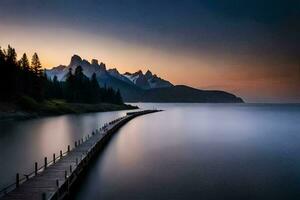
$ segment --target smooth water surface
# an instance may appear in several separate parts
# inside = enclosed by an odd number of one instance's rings
[[[300,199],[300,105],[256,105],[246,104],[242,105],[206,104],[140,104],[141,107],[154,107],[166,109],[162,112],[138,117],[127,124],[114,136],[105,150],[98,158],[90,169],[80,185],[76,198],[80,200],[99,200],[126,199],[131,200],[140,199],[144,200],[187,199],[231,199]]]
[[[15,180],[15,174],[18,172],[22,178],[24,174],[34,171],[34,162],[38,162],[41,166],[44,161],[44,157],[47,156],[49,162],[52,158],[53,153],[59,154],[59,150],[67,151],[67,145],[74,147],[74,142],[85,137],[93,131],[101,126],[105,123],[117,118],[126,114],[126,111],[119,111],[117,112],[108,112],[87,114],[75,115],[66,115],[54,117],[45,117],[40,119],[36,119],[21,121],[4,121],[0,122],[0,189],[9,184],[13,183]]]

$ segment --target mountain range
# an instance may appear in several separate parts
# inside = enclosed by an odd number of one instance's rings
[[[101,87],[102,86],[111,87],[115,89],[120,89],[124,101],[129,102],[188,102],[223,103],[243,103],[242,99],[230,93],[222,91],[200,90],[188,86],[180,85],[174,85],[170,82],[161,78],[149,70],[145,74],[140,70],[134,73],[127,72],[122,74],[115,68],[109,70],[103,62],[99,63],[97,59],[92,59],[90,62],[77,55],[73,55],[69,64],[70,65],[60,65],[51,69],[47,69],[46,72],[48,78],[53,79],[55,75],[59,81],[65,81],[70,68],[71,68],[74,73],[76,67],[80,65],[83,69],[83,73],[90,78],[94,72]]]

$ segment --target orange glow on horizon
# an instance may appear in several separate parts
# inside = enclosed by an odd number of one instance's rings
[[[194,87],[204,89],[226,90],[251,101],[259,101],[263,99],[278,99],[283,96],[287,96],[294,101],[300,101],[299,86],[300,85],[299,74],[296,74],[300,67],[287,63],[271,62],[271,61],[248,58],[230,58],[224,55],[209,55],[205,53],[193,52],[177,51],[156,49],[152,47],[139,45],[123,41],[104,35],[95,35],[62,28],[49,29],[44,29],[33,27],[25,27],[0,24],[1,34],[1,45],[3,49],[9,44],[16,49],[19,58],[25,51],[30,59],[34,52],[37,52],[44,67],[49,68],[62,64],[68,65],[72,55],[76,54],[89,61],[94,58],[107,64],[107,68],[117,68],[121,73],[128,72],[134,72],[140,69],[144,72],[148,69],[159,76],[170,81],[174,84],[185,84]],[[263,67],[268,65],[275,67],[270,70]],[[287,64],[290,70],[286,70],[286,66]]]

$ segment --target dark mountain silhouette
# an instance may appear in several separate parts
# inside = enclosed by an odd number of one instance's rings
[[[190,87],[183,85],[177,85],[172,87],[164,88],[159,88],[147,90],[143,91],[142,95],[140,97],[139,101],[144,102],[184,102],[197,103],[195,102],[204,103],[241,103],[244,101],[240,98],[234,95],[227,92],[222,91],[218,91],[200,90]]]
[[[159,77],[148,70],[145,74],[140,70],[134,73],[127,72],[121,75],[116,68],[110,69],[107,70],[105,63],[98,63],[98,60],[94,59],[90,62],[81,58],[77,55],[74,55],[71,59],[70,64],[67,66],[61,65],[46,71],[47,76],[51,78],[55,76],[57,77],[59,81],[65,81],[68,72],[70,68],[75,69],[78,65],[82,66],[83,74],[90,78],[94,72],[97,80],[102,87],[111,87],[116,90],[119,89],[124,100],[128,102],[188,102],[223,103],[240,103],[244,101],[240,98],[227,92],[221,91],[215,91],[201,90],[182,85],[175,86],[170,82]]]

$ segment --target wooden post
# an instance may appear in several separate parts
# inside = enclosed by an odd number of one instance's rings
[[[67,151],[70,152],[70,145],[68,145]]]
[[[45,157],[44,160],[44,167],[46,170],[47,166],[47,157]]]
[[[62,158],[62,150],[60,150],[60,158]]]
[[[42,200],[46,200],[46,193],[44,191],[42,194]]]
[[[37,175],[38,171],[38,164],[39,163],[35,162],[35,175]]]
[[[60,180],[56,179],[56,186],[59,187],[59,181]]]
[[[16,176],[16,187],[19,187],[19,173],[17,173]]]
[[[67,170],[65,170],[65,181],[67,178]]]
[[[53,157],[53,162],[55,165],[56,159],[56,157],[54,152]]]
[[[72,165],[70,165],[70,175],[72,172]]]

